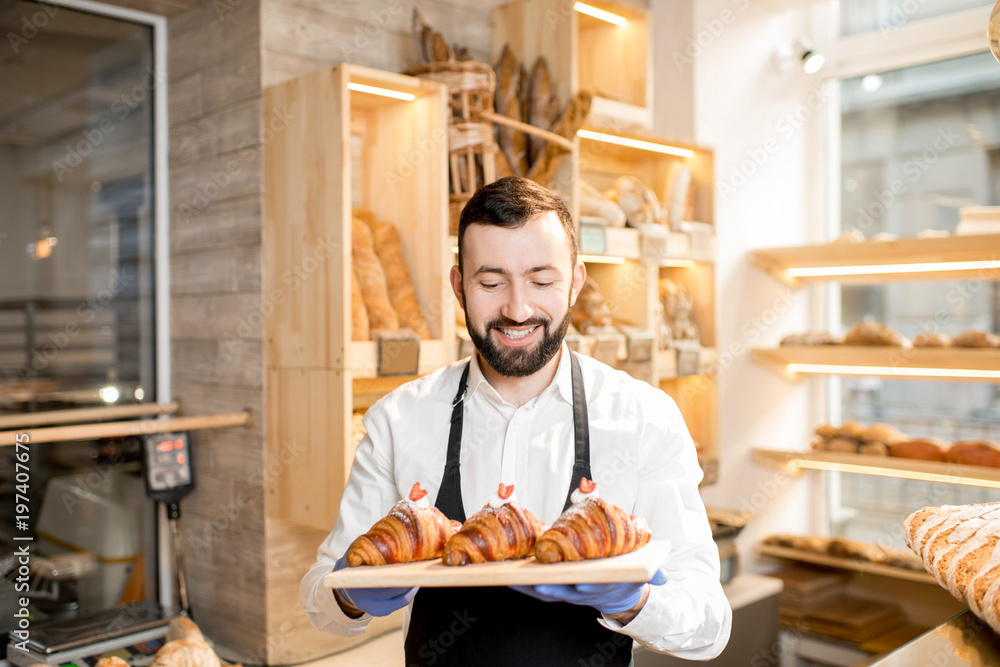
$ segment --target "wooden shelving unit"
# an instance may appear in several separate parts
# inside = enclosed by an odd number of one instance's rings
[[[758,543],[755,548],[756,557],[768,557],[814,564],[864,574],[875,574],[900,580],[937,585],[935,578],[925,571],[918,571],[855,559],[841,558],[824,554],[803,550]]]
[[[1000,489],[1000,468],[882,456],[823,451],[803,452],[754,448],[752,456],[755,463],[792,475],[800,475],[810,469],[827,470],[876,476],[884,476]]]
[[[750,254],[751,262],[790,286],[797,287],[805,283],[835,281],[847,284],[870,284],[894,281],[981,279],[996,280],[1000,273],[1000,234],[970,236],[954,236],[922,239],[904,238],[893,241],[853,243],[837,243],[756,250]],[[794,269],[825,270],[825,275],[794,276]],[[958,270],[944,270],[941,264],[962,263]],[[884,267],[852,275],[849,271],[857,271],[859,267]],[[901,270],[907,265],[937,264],[938,267],[911,267],[912,270]],[[844,267],[845,271],[831,273],[832,267]]]
[[[868,369],[863,373],[871,376],[933,380],[964,381],[997,383],[1000,372],[1000,350],[977,348],[912,348],[865,346],[826,345],[822,346],[787,346],[752,350],[752,360],[759,365],[769,368],[790,379],[800,380],[803,375],[788,367],[794,364],[832,367],[828,374],[858,374],[858,369]],[[963,372],[967,375],[957,377],[946,374]]]
[[[361,207],[397,226],[419,306],[428,322],[432,338],[420,342],[418,376],[455,360],[455,318],[448,273],[453,263],[448,238],[448,180],[447,153],[448,93],[442,83],[345,64],[273,86],[264,91],[264,124],[274,135],[264,147],[263,245],[267,384],[267,438],[269,459],[281,463],[278,474],[268,476],[268,515],[327,532],[332,527],[353,457],[351,443],[352,413],[412,377],[379,377],[375,342],[351,340],[351,289],[352,207]],[[410,102],[351,90],[350,84],[361,84],[414,95]]]

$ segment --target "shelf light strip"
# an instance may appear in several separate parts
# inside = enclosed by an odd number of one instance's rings
[[[619,256],[595,255],[591,254],[579,254],[578,258],[580,261],[592,263],[613,264],[618,264],[616,265],[624,264],[625,260],[623,257]]]
[[[873,375],[882,376],[964,378],[989,379],[1000,378],[1000,371],[995,370],[903,367],[875,366],[857,366],[818,364],[788,363],[787,370],[794,373],[834,374],[845,375]]]
[[[351,82],[347,84],[349,90],[407,101],[412,101],[416,99],[416,95],[408,93]]]
[[[627,22],[625,18],[607,11],[599,9],[581,2],[574,3],[574,10],[578,12],[618,26],[624,26]]]
[[[981,261],[946,262],[938,262],[907,264],[872,265],[794,268],[790,268],[786,270],[788,277],[798,277],[848,276],[855,275],[888,274],[959,271],[980,269],[984,271],[1000,268],[1000,260],[983,260]]]
[[[887,477],[919,481],[957,484],[990,488],[1000,488],[1000,480],[987,480],[947,474],[896,469],[846,463],[836,463],[803,459],[791,459],[789,463],[797,467],[810,469]]]
[[[681,148],[663,144],[640,140],[581,129],[576,133],[579,137],[623,146],[653,152],[688,158],[695,155],[693,150]]]

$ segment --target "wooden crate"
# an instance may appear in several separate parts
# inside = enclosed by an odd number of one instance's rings
[[[396,377],[385,383],[377,379],[376,342],[351,340],[351,281],[352,207],[363,207],[398,228],[417,299],[433,337],[420,343],[419,374],[430,372],[455,359],[454,302],[447,274],[453,262],[448,238],[447,133],[447,89],[436,82],[345,64],[270,87],[264,91],[263,313],[266,339],[265,362],[267,368],[268,516],[325,531],[332,527],[353,456],[351,430],[357,382],[367,382],[359,403],[370,404],[375,384],[384,393],[398,384]],[[413,100],[392,99],[350,89],[352,83],[412,94]]]

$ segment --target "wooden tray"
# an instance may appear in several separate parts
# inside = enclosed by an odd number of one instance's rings
[[[650,580],[671,549],[668,540],[655,540],[636,551],[616,557],[567,563],[543,564],[535,562],[533,558],[525,560],[475,564],[457,567],[444,565],[440,559],[413,563],[347,568],[325,575],[322,585],[329,588],[372,587],[409,587],[414,586],[437,587],[496,586],[519,585],[641,582]]]

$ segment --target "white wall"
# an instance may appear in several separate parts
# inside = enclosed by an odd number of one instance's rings
[[[696,0],[691,41],[684,40],[674,67],[694,61],[695,141],[715,149],[716,185],[718,344],[723,363],[719,398],[721,457],[719,482],[702,494],[709,505],[758,513],[739,540],[744,570],[767,569],[753,562],[752,547],[765,535],[780,532],[815,532],[822,529],[816,516],[821,498],[816,475],[794,479],[750,461],[753,447],[802,449],[821,417],[821,386],[818,379],[795,385],[750,361],[750,348],[775,345],[786,334],[804,331],[820,322],[820,288],[794,291],[749,264],[747,253],[754,248],[803,244],[823,240],[822,184],[816,166],[824,102],[820,78],[805,75],[799,67],[781,72],[774,57],[779,45],[790,44],[808,26],[805,9],[777,10],[749,0]]]

